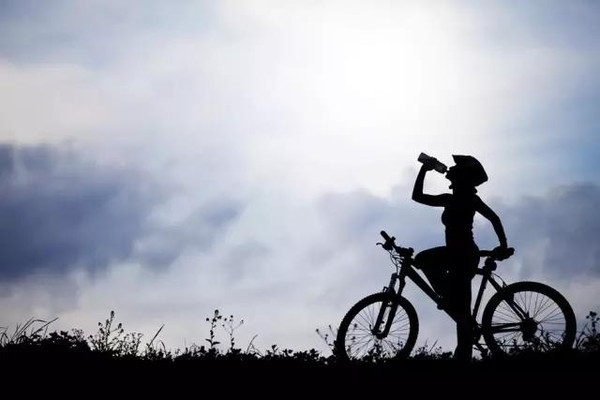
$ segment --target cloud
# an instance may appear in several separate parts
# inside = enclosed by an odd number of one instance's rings
[[[556,188],[543,195],[524,198],[518,203],[502,208],[510,240],[524,256],[522,271],[523,276],[531,276],[531,271],[539,271],[554,279],[568,280],[589,279],[600,276],[600,217],[598,206],[600,202],[600,185],[593,183],[574,183]]]
[[[544,7],[534,25],[523,16],[535,15],[535,6],[521,6],[516,12],[500,3],[477,7],[404,2],[400,4],[348,2],[186,2],[166,5],[161,2],[105,2],[84,5],[67,0],[41,6],[15,1],[5,8],[1,50],[0,80],[5,80],[1,137],[42,142],[54,137],[85,138],[102,147],[112,140],[114,147],[144,149],[133,156],[183,159],[195,149],[208,150],[217,160],[235,158],[233,176],[255,185],[294,183],[298,192],[316,194],[331,190],[352,190],[360,186],[383,196],[398,179],[398,171],[412,164],[421,150],[443,157],[450,150],[480,155],[504,187],[520,190],[523,181],[529,188],[542,182],[561,183],[576,169],[585,171],[570,154],[591,160],[596,143],[591,135],[598,104],[592,102],[598,89],[596,40],[581,41],[586,33],[593,38],[596,7],[581,2],[576,6]],[[506,163],[502,153],[520,158],[521,163]],[[545,162],[545,168],[523,168]],[[566,109],[565,104],[586,103]],[[32,110],[39,118],[27,118]]]
[[[0,146],[0,185],[2,193],[0,203],[0,280],[11,281],[39,272],[50,275],[60,275],[75,267],[88,269],[97,273],[113,262],[126,259],[133,254],[135,241],[148,229],[148,214],[158,199],[148,183],[133,171],[125,171],[115,168],[98,166],[60,148],[48,146],[17,146],[4,144]]]
[[[166,268],[186,249],[208,250],[222,230],[238,217],[242,207],[239,202],[223,197],[211,200],[204,199],[186,208],[179,206],[174,220],[168,220],[172,208],[177,206],[177,192],[164,193],[168,185],[157,183],[133,167],[103,165],[83,159],[83,154],[74,153],[58,146],[18,146],[3,143],[0,147],[0,186],[3,192],[0,203],[0,280],[18,279],[40,271],[50,275],[61,275],[75,268],[84,268],[96,273],[115,263],[127,260],[136,261],[147,267]]]
[[[208,251],[214,245],[216,240],[223,235],[224,231],[236,221],[242,211],[243,205],[236,201],[224,197],[216,201],[198,204],[193,210],[177,219],[176,223],[161,223],[157,221],[146,229],[143,236],[138,238],[136,246],[136,251],[132,258],[145,266],[165,269],[185,251]]]
[[[0,8],[0,55],[22,62],[62,62],[83,64],[96,68],[115,62],[127,53],[127,48],[145,48],[152,45],[152,39],[158,36],[168,36],[192,30],[208,31],[212,28],[216,6],[211,2],[184,1],[174,5],[158,1],[130,1],[125,8],[121,2],[112,0],[85,4],[69,0],[56,0],[41,4],[33,2],[8,0],[3,2]],[[150,34],[144,29],[150,26],[154,33]]]

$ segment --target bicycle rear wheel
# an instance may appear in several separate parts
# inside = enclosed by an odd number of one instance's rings
[[[484,310],[482,318],[482,333],[485,341],[492,355],[499,356],[518,353],[526,350],[542,352],[572,348],[576,333],[576,320],[572,308],[566,299],[556,290],[546,285],[535,282],[519,282],[507,286],[492,296]]]
[[[399,297],[386,293],[376,293],[362,299],[351,308],[344,317],[338,330],[335,344],[336,354],[340,360],[377,360],[389,358],[404,358],[409,355],[415,344],[419,329],[417,314],[411,303],[403,297]],[[381,317],[380,327],[376,326],[378,317]]]

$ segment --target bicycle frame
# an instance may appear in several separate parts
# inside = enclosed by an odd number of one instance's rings
[[[396,272],[392,273],[389,284],[383,291],[397,297],[401,297],[408,278],[412,281],[436,304],[438,309],[444,310],[452,319],[456,321],[455,317],[444,308],[444,300],[417,271],[414,262],[412,249],[405,249],[406,253],[402,255],[393,250],[388,250],[392,261],[396,268]],[[501,285],[494,277],[493,272],[496,268],[496,261],[491,257],[487,257],[483,267],[477,269],[476,274],[482,277],[472,312],[474,327],[474,345],[483,354],[487,354],[487,351],[480,342],[481,334],[480,324],[476,319],[481,305],[484,293],[489,283],[497,292],[507,285],[502,281]],[[388,335],[396,312],[397,302],[393,302],[386,319],[385,317],[386,307],[381,308],[372,331],[379,339],[384,338]],[[496,328],[496,332],[507,332],[521,329],[521,323],[508,323]],[[507,302],[516,314],[524,319],[528,317],[527,313],[511,299],[507,298]],[[382,332],[380,329],[383,320],[387,321]],[[490,251],[481,251],[485,254]]]

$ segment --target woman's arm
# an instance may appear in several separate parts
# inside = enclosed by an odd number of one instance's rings
[[[427,163],[424,163],[421,168],[417,176],[414,186],[412,195],[412,199],[417,202],[423,204],[431,206],[445,206],[447,203],[447,195],[427,195],[423,193],[424,180],[426,172],[433,169],[433,166]]]
[[[508,248],[506,236],[500,219],[494,211],[482,201],[479,201],[479,204],[477,210],[479,213],[491,222],[500,242],[500,247],[504,248]]]

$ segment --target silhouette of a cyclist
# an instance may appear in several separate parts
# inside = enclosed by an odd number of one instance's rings
[[[453,358],[464,361],[470,361],[472,357],[473,331],[473,323],[471,315],[471,282],[479,263],[479,250],[474,240],[472,231],[475,212],[490,220],[501,244],[494,250],[503,255],[508,248],[506,237],[499,216],[478,197],[476,187],[489,179],[481,164],[474,157],[466,155],[453,155],[455,165],[449,168],[446,177],[451,183],[452,192],[438,195],[423,194],[423,185],[426,172],[434,169],[435,159],[424,162],[417,176],[412,195],[413,200],[426,205],[444,208],[441,219],[445,227],[446,246],[424,250],[416,256],[415,263],[425,274],[434,288],[444,299],[444,306],[456,322],[457,344]]]

